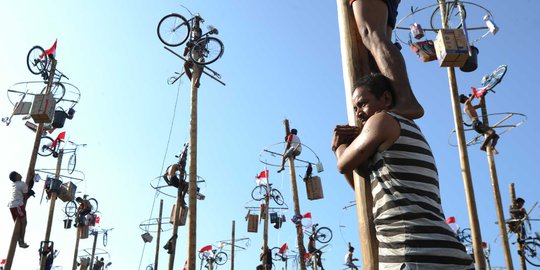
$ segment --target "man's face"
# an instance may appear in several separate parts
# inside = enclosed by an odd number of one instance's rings
[[[21,181],[22,180],[22,176],[21,175],[17,173],[15,179],[16,177],[16,181]]]
[[[387,105],[386,104],[385,95],[381,96],[381,98],[377,98],[365,87],[362,86],[355,89],[352,99],[353,103],[353,109],[358,120],[363,124],[374,114],[385,109]]]

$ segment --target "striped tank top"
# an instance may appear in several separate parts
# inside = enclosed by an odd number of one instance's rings
[[[437,168],[430,148],[419,128],[414,122],[393,113],[386,112],[398,121],[401,130],[399,138],[386,150],[375,154],[369,161],[368,166],[374,203],[373,210],[374,222],[379,243],[379,269],[474,269],[471,256],[466,253],[465,248],[457,239],[451,228],[446,224],[440,200]]]

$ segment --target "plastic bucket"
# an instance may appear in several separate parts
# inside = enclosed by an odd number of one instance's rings
[[[52,125],[55,128],[61,128],[63,127],[67,117],[67,113],[65,111],[61,110],[56,110],[54,114]]]
[[[464,72],[472,72],[476,70],[478,66],[478,61],[477,56],[479,52],[478,48],[471,46],[471,55],[469,55],[465,63],[461,68],[460,66],[460,70]]]
[[[64,224],[64,228],[66,229],[70,229],[72,224],[72,219],[65,219],[63,220]]]

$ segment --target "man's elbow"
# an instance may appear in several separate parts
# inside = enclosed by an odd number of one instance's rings
[[[353,168],[350,168],[350,166],[348,166],[348,164],[340,162],[338,162],[337,167],[339,173],[342,174],[346,174],[352,172]]]

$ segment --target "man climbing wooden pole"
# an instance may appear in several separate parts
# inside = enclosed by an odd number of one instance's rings
[[[27,185],[34,181],[35,168],[41,137],[42,136],[44,123],[39,123],[37,129],[31,156],[27,173],[27,176],[25,181]],[[15,223],[14,229],[10,245],[6,259],[5,270],[10,270],[14,259],[16,249],[17,241],[17,236],[19,233],[21,225],[18,219]],[[53,74],[56,70],[57,60],[51,57],[51,64],[49,74]],[[49,76],[49,79],[47,83],[45,93],[48,94],[51,92],[51,88],[54,76]]]
[[[269,208],[270,198],[270,191],[269,182],[268,180],[266,185],[267,191],[264,200],[265,201],[264,206],[264,210],[262,207],[260,211],[264,211],[262,218],[264,218],[263,242],[263,251],[266,251],[268,248],[268,226],[269,212],[270,206]],[[263,252],[263,256],[262,260],[263,268],[265,270],[269,270],[270,266],[266,263],[270,260],[268,260],[267,256],[272,255],[265,252]]]
[[[47,255],[49,252],[49,248],[52,246],[49,244],[51,231],[54,214],[55,203],[57,199],[57,192],[59,187],[53,187],[55,181],[59,181],[62,161],[64,152],[64,150],[60,148],[57,159],[57,163],[55,177],[50,184],[50,205],[47,225],[46,229],[45,240],[41,243],[43,243],[41,255],[41,270],[45,270],[47,259]]]
[[[500,191],[497,173],[494,156],[494,149],[492,146],[488,146],[486,149],[487,156],[490,172],[495,203],[498,219],[499,231],[501,236],[506,265],[506,270],[513,270],[513,265],[508,238],[506,227],[504,214]],[[485,96],[484,101],[481,105],[482,115],[482,120],[485,126],[489,126],[489,122],[486,103],[485,102]],[[485,136],[488,137],[487,133]]]
[[[159,253],[160,244],[161,228],[162,221],[163,205],[163,199],[161,199],[160,202],[160,206],[158,220],[158,224],[156,242],[156,252],[155,256],[154,269],[158,269]]]
[[[298,194],[294,161],[294,155],[288,158],[289,162],[291,183],[291,188],[293,197],[294,207],[294,211],[295,215],[301,215]],[[300,223],[296,225],[297,235],[297,242],[299,255],[300,265],[300,270],[306,270],[305,259],[305,255],[306,253],[304,244],[303,235],[302,224]],[[286,137],[290,134],[289,122],[288,119],[285,119],[284,122]]]
[[[447,67],[450,90],[455,127],[460,159],[460,164],[464,185],[469,217],[472,238],[474,255],[477,270],[483,270],[486,268],[482,245],[482,241],[474,192],[466,143],[464,132],[463,122],[454,67]],[[443,29],[447,28],[449,23],[445,20],[446,8],[447,6],[444,0],[438,0]]]
[[[523,241],[518,241],[522,237],[520,229],[517,229],[516,236],[518,244],[518,253],[520,257],[520,262],[521,268],[522,270],[526,270],[527,269],[525,257],[523,252],[524,246],[524,245]],[[511,183],[509,186],[511,204],[513,207],[516,203],[516,196],[515,192],[514,183]],[[523,226],[522,222],[517,224],[520,224],[517,226]]]

